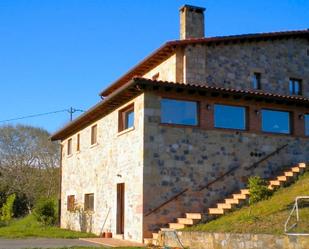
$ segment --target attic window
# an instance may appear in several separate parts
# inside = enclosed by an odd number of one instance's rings
[[[256,90],[262,89],[261,88],[261,73],[255,72],[254,71],[252,78],[252,88]]]
[[[152,80],[158,80],[158,79],[160,75],[159,71],[158,73],[157,73],[152,76]]]

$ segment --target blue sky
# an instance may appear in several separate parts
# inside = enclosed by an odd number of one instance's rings
[[[0,0],[0,83],[1,89],[0,108],[0,121],[16,117],[65,109],[71,106],[85,110],[99,101],[98,93],[108,85],[119,77],[143,58],[167,41],[178,39],[179,33],[179,21],[178,10],[181,5],[188,4],[206,7],[205,19],[206,27],[206,36],[215,36],[250,33],[304,29],[309,28],[309,1],[305,0],[233,0],[158,0],[154,1],[136,0],[65,0]],[[18,122],[45,128],[52,133],[69,121],[69,116],[66,112],[52,115],[22,120]]]

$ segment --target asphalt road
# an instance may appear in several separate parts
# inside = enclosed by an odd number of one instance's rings
[[[42,238],[38,239],[34,238],[35,239],[0,239],[0,249],[14,249],[35,248],[56,248],[63,247],[82,246],[88,246],[99,247],[99,245],[76,239],[46,239]]]

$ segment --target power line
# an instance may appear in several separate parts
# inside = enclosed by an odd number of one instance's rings
[[[70,115],[70,121],[72,121],[73,117],[73,113],[78,112],[85,112],[82,110],[73,108],[72,106],[70,109],[66,109],[49,112],[36,114],[35,114],[24,116],[8,119],[4,120],[0,120],[0,123],[2,123],[14,121],[25,119],[32,118],[36,117],[49,115],[64,112],[68,112]]]

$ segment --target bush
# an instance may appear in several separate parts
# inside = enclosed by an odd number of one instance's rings
[[[16,197],[15,194],[12,194],[7,197],[6,201],[3,205],[1,209],[0,221],[5,224],[7,225],[11,220],[14,214],[13,213],[13,208],[14,202]]]
[[[51,199],[42,199],[38,201],[35,207],[34,214],[37,220],[45,225],[55,225],[57,220],[57,209],[55,200]]]
[[[268,189],[267,182],[261,178],[257,176],[255,176],[249,178],[249,189],[250,193],[249,204],[252,204],[268,198],[272,195],[272,191]]]

